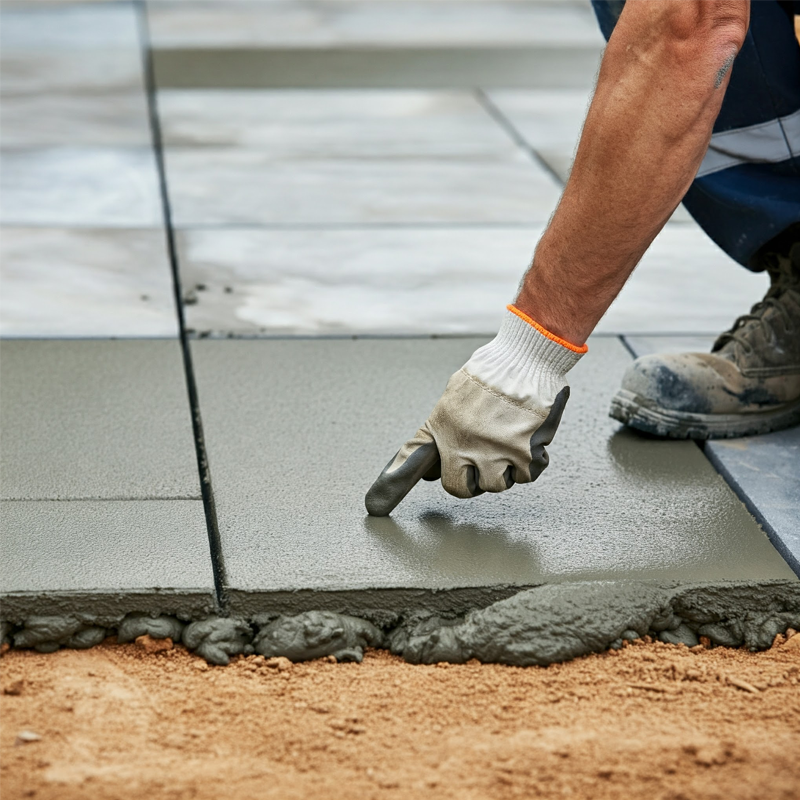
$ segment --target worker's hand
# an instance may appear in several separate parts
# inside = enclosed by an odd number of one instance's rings
[[[467,498],[487,492],[501,492],[518,483],[535,481],[549,463],[545,446],[552,441],[569,395],[566,374],[578,361],[587,348],[574,346],[549,333],[510,305],[499,332],[492,341],[477,350],[463,367],[451,377],[443,394],[426,422],[409,441],[404,444],[366,494],[367,513],[376,516],[387,516],[422,477],[432,481],[440,478],[445,490],[456,497]]]

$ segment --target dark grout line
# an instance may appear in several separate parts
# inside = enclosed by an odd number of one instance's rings
[[[637,358],[637,354],[627,340],[627,335],[622,334],[618,337],[621,343],[630,354],[634,360]]]
[[[168,253],[172,273],[174,297],[179,325],[179,334],[193,428],[201,491],[206,521],[213,575],[217,600],[220,610],[224,613],[227,607],[226,586],[227,582],[209,463],[204,437],[197,387],[183,310],[181,283],[163,150],[163,140],[157,106],[157,94],[146,6],[144,0],[136,0],[135,4],[142,43],[142,56],[151,135],[158,175]]]
[[[506,132],[515,143],[521,148],[545,171],[553,178],[559,187],[563,188],[565,184],[561,177],[539,153],[536,149],[531,146],[512,122],[507,118],[486,93],[482,88],[475,88],[476,99],[487,112]]]

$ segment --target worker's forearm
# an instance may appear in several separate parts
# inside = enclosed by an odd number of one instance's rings
[[[532,265],[523,282],[515,305],[544,327],[578,346],[586,340],[687,190],[704,156],[729,78],[730,66],[745,36],[750,0],[628,0],[605,54],[570,178],[551,222],[539,244]]]

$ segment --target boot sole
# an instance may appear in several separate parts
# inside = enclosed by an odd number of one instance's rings
[[[696,439],[701,440],[759,435],[791,427],[800,423],[800,399],[771,410],[738,414],[694,414],[655,407],[643,398],[628,390],[619,390],[611,402],[609,416],[631,427],[656,436],[679,439]]]

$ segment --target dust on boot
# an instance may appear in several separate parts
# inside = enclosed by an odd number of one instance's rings
[[[658,436],[701,439],[757,435],[800,424],[800,241],[795,241],[782,252],[766,252],[758,259],[770,275],[771,285],[765,297],[716,340],[711,353],[653,354],[638,358],[626,371],[620,389],[612,401],[610,415],[627,425]]]

